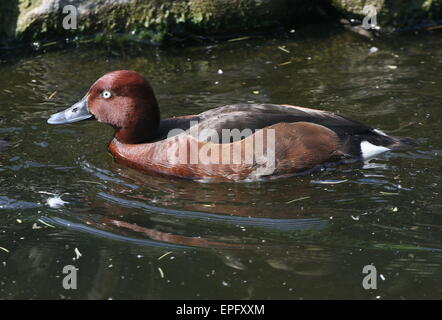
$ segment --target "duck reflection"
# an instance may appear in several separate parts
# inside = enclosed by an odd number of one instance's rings
[[[121,177],[139,186],[143,186],[143,193],[130,190],[123,184],[114,185],[113,193],[124,194],[129,198],[137,199],[150,203],[159,203],[165,207],[175,207],[190,211],[197,211],[227,215],[258,218],[291,219],[302,216],[312,216],[320,212],[316,209],[309,209],[308,204],[315,190],[306,181],[310,177],[304,177],[274,181],[266,181],[250,183],[199,183],[182,179],[174,179],[150,176],[131,169],[122,168],[115,163],[115,169]]]
[[[314,217],[319,214],[316,209],[309,210],[304,200],[308,200],[313,189],[301,183],[295,183],[288,181],[284,183],[265,182],[265,187],[255,183],[221,183],[203,184],[185,180],[156,177],[141,174],[137,171],[116,166],[111,172],[118,172],[123,181],[113,178],[113,183],[108,183],[105,191],[97,194],[102,201],[98,200],[102,217],[97,223],[108,231],[126,235],[131,234],[162,242],[193,247],[245,247],[263,245],[262,231],[279,235],[276,239],[282,234],[302,233],[325,228],[329,222],[328,218]],[[296,188],[298,198],[293,202],[293,196],[283,190]],[[266,192],[272,193],[272,202],[267,203]],[[99,176],[103,178],[103,169]]]

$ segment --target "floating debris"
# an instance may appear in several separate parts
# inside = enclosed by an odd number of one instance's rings
[[[357,221],[361,218],[359,216],[355,216],[351,215],[351,218],[356,221]]]
[[[172,251],[168,251],[170,252],[167,252],[158,258],[157,260],[161,260],[162,259],[168,255],[172,253]]]
[[[392,70],[394,70],[398,68],[398,66],[393,65],[389,65],[386,67]]]
[[[20,224],[22,223],[22,220],[20,219],[16,219],[16,222]]]
[[[56,41],[51,41],[53,42],[49,42],[41,44],[41,47],[48,47],[53,46],[58,44],[58,42]]]
[[[299,201],[311,198],[308,196],[304,197],[303,197],[288,201],[288,202],[285,203],[288,204]]]
[[[42,227],[37,225],[37,223],[33,223],[32,228],[34,230],[38,229],[42,229]]]
[[[55,91],[46,99],[51,100],[57,93],[57,91]]]
[[[217,73],[221,75],[222,73],[223,75],[223,70],[222,69],[218,69]]]
[[[259,90],[255,90],[254,89],[253,94],[257,95],[261,92]]]
[[[229,283],[223,280],[222,283],[223,286],[229,287],[231,285]]]
[[[7,249],[3,247],[0,247],[0,250],[2,250],[8,253],[9,253],[11,252]]]
[[[392,208],[392,212],[398,212],[398,208],[397,207],[393,207],[395,208]]]
[[[380,194],[385,195],[399,195],[399,193],[387,192],[385,192],[381,191]]]
[[[284,47],[286,46],[278,46],[278,50],[279,49],[282,51],[287,52],[285,53],[289,53],[291,52]]]
[[[380,276],[381,280],[385,281],[385,278],[383,274],[380,274]]]
[[[229,38],[228,42],[233,42],[246,40],[252,38],[249,36],[243,36],[245,37],[241,37],[230,39]]]
[[[162,269],[160,268],[162,267],[158,267],[158,270],[160,274],[161,278],[164,278],[164,273]]]
[[[282,66],[287,65],[292,63],[292,61],[288,61],[284,62],[276,65],[278,66]]]
[[[77,247],[76,249],[75,247],[74,251],[76,255],[76,259],[78,260],[82,255]]]
[[[369,49],[369,53],[372,54],[373,54],[379,51],[380,50],[376,47],[372,47]]]
[[[47,226],[48,227],[55,228],[55,226],[51,225],[40,219],[36,220]]]
[[[52,208],[59,208],[63,206],[69,202],[67,202],[62,200],[61,197],[62,196],[55,195],[55,196],[48,198],[46,202],[47,202],[48,206]]]

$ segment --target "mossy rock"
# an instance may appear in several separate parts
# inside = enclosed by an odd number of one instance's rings
[[[141,39],[160,41],[169,36],[188,33],[209,34],[224,34],[254,30],[262,28],[271,28],[291,22],[298,16],[302,17],[313,4],[324,0],[227,0],[44,0],[7,0],[8,8],[16,10],[17,14],[6,21],[1,20],[5,26],[0,29],[5,37],[13,35],[17,39],[26,41],[33,40],[46,40],[61,36],[66,37],[93,34],[110,34],[119,33],[132,35]],[[63,26],[63,21],[69,13],[63,13],[63,9],[67,4],[75,7],[78,13],[77,26],[76,30],[66,30]]]
[[[30,42],[38,40],[49,41],[59,38],[69,38],[88,35],[107,35],[120,34],[139,40],[160,42],[167,38],[192,34],[203,35],[223,35],[259,30],[270,30],[282,26],[290,26],[310,23],[317,18],[318,8],[333,8],[345,16],[363,18],[365,5],[372,4],[378,8],[378,22],[385,30],[417,25],[442,19],[442,0],[0,0],[0,43],[8,39]],[[68,14],[63,12],[63,8],[68,5],[74,6],[78,13],[77,28],[72,30],[63,28],[63,21]]]
[[[334,7],[348,17],[362,18],[366,15],[364,11],[364,7],[370,5],[376,7],[378,13],[377,20],[378,25],[385,28],[390,31],[400,29],[412,27],[416,27],[423,24],[432,24],[442,19],[442,0],[331,0]]]

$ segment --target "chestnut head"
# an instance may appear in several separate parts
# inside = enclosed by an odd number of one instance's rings
[[[153,138],[159,126],[160,116],[157,100],[151,87],[145,78],[140,74],[134,71],[124,70],[118,70],[106,74],[97,80],[90,88],[85,96],[78,102],[64,111],[54,114],[48,119],[48,123],[53,124],[62,124],[75,122],[87,119],[95,119],[100,122],[108,124],[114,127],[116,131],[115,137],[121,142],[126,143],[139,143]]]

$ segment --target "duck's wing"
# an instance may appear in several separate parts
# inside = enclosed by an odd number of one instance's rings
[[[237,129],[241,130],[246,129],[257,130],[279,123],[308,122],[318,124],[328,128],[335,132],[339,136],[372,132],[372,128],[361,123],[330,112],[287,105],[261,104],[235,104],[209,110],[198,115],[200,119],[199,129],[213,129],[219,133],[224,129]]]
[[[362,123],[331,112],[288,105],[260,104],[235,104],[209,110],[198,115],[200,121],[198,125],[198,130],[208,129],[215,130],[221,138],[223,129],[237,129],[243,132],[239,138],[242,139],[260,129],[280,123],[289,123],[304,122],[316,124],[327,128],[334,132],[340,140],[342,153],[353,157],[358,156],[362,156],[365,158],[364,154],[376,154],[388,150],[409,148],[416,145],[412,139],[390,136],[381,131],[373,128]],[[224,141],[223,143],[236,141]]]

